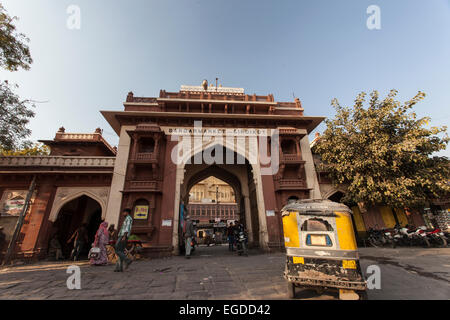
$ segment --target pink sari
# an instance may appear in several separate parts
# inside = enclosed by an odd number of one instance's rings
[[[107,229],[108,225],[108,223],[106,222],[102,222],[95,236],[95,240],[93,244],[91,245],[94,247],[99,247],[100,251],[99,255],[96,259],[92,258],[90,260],[91,265],[106,265],[108,262],[107,251],[106,246],[109,242],[109,233]]]

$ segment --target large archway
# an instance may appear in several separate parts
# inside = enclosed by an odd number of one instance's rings
[[[83,195],[64,203],[59,210],[51,232],[51,237],[56,234],[59,241],[62,247],[63,255],[68,258],[72,249],[73,243],[67,243],[67,242],[73,234],[81,225],[85,224],[88,232],[88,241],[82,251],[82,256],[87,254],[90,245],[94,240],[96,232],[102,220],[102,210],[101,205],[91,197]]]
[[[224,156],[227,152],[232,154],[234,158],[233,164],[225,163],[217,163],[207,164],[203,162],[199,163],[194,161],[198,153],[202,154],[200,159],[203,159],[203,153],[214,154],[213,147],[217,150],[217,146],[212,146],[203,149],[198,152],[187,161],[178,167],[182,177],[178,186],[178,195],[175,208],[179,209],[176,213],[175,226],[177,240],[174,234],[174,243],[178,246],[182,242],[181,235],[180,212],[179,210],[180,203],[187,204],[189,201],[189,189],[198,182],[208,177],[213,176],[227,183],[233,188],[235,195],[239,213],[239,220],[245,225],[249,235],[249,245],[255,247],[265,247],[267,244],[267,228],[264,213],[264,203],[262,200],[262,193],[261,182],[257,180],[258,176],[254,174],[255,170],[255,165],[250,164],[247,158],[243,156],[240,152],[232,151],[221,145]]]

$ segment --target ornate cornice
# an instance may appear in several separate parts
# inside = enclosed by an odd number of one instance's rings
[[[96,157],[74,156],[4,156],[0,158],[0,167],[81,167],[85,168],[89,167],[93,168],[106,167],[114,168],[115,161],[115,157]]]

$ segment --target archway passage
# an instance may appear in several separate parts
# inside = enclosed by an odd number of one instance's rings
[[[221,245],[227,243],[227,226],[232,222],[241,220],[235,195],[237,191],[226,182],[212,175],[198,182],[190,188],[186,205],[187,212],[191,218],[196,224],[196,233],[199,244],[203,244],[208,246],[213,245]],[[203,170],[207,172],[212,170]]]
[[[56,234],[61,245],[64,257],[68,258],[73,247],[73,241],[70,243],[67,242],[76,230],[83,224],[85,224],[87,231],[88,241],[82,250],[81,257],[87,257],[87,254],[90,248],[90,244],[94,241],[95,234],[102,220],[102,212],[100,204],[95,200],[87,196],[83,195],[64,204],[59,211],[58,216],[52,228],[51,237]]]
[[[242,158],[237,162],[238,155],[234,152],[234,156],[234,162],[230,164],[222,164],[214,163],[209,165],[205,163],[195,164],[193,156],[184,168],[184,180],[180,187],[180,200],[186,208],[187,212],[191,212],[189,207],[196,208],[196,205],[192,206],[192,195],[191,191],[193,187],[205,180],[212,177],[222,182],[227,185],[234,198],[235,209],[232,215],[219,206],[215,203],[217,210],[193,212],[208,221],[210,220],[215,221],[217,211],[222,226],[232,221],[231,220],[240,222],[244,225],[248,233],[248,242],[250,247],[254,247],[259,245],[259,220],[258,207],[255,182],[253,176],[252,167],[246,158]],[[181,252],[183,251],[182,226],[182,218],[180,215],[179,234],[179,241]],[[223,154],[230,151],[224,148]],[[215,195],[213,198],[205,201],[215,200]],[[210,152],[208,150],[202,152]]]

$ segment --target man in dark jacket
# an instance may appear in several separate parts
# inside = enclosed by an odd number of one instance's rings
[[[192,220],[191,221],[190,216],[186,216],[185,219],[184,229],[185,249],[185,255],[188,260],[190,258],[192,246],[191,245],[194,235],[194,228]]]
[[[227,229],[227,233],[229,246],[229,251],[234,251],[234,238],[235,240],[234,230],[235,228],[233,222],[231,222]]]

